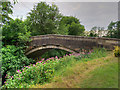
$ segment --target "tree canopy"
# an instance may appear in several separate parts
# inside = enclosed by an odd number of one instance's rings
[[[35,5],[32,11],[31,9],[31,12],[30,12],[28,17],[26,18],[29,20],[30,26],[30,30],[32,33],[32,35],[39,35],[50,34],[54,34],[58,28],[60,19],[61,19],[61,14],[60,14],[58,9],[57,6],[52,4],[52,6],[48,5],[44,2],[40,2],[42,3],[38,3],[36,7]]]
[[[67,27],[67,25],[71,25],[73,22],[77,24],[80,24],[79,19],[76,18],[72,16],[63,16],[61,20],[61,22],[65,24]]]
[[[12,7],[11,2],[2,2],[1,5],[2,3],[2,7],[0,7],[0,8],[2,11],[1,15],[2,13],[1,17],[2,15],[2,22],[4,23],[8,22],[11,18],[10,19],[9,14],[12,14],[14,12],[12,11],[13,5]]]
[[[28,40],[29,42],[29,39],[31,32],[27,30],[27,27],[22,20],[18,19],[14,19],[16,20],[12,20],[8,23],[10,24],[7,24],[3,25],[2,32],[3,37],[3,41],[4,45],[21,45],[22,43],[22,45],[26,43]]]
[[[69,27],[68,35],[82,35],[85,30],[83,25],[79,24],[76,24],[74,21]]]
[[[6,0],[7,1],[3,0],[5,1],[0,1],[1,5],[0,9],[2,10],[2,14],[1,12],[0,14],[2,17],[2,23],[1,25],[0,23],[1,27],[3,23],[4,24],[8,23],[12,18],[8,15],[13,13],[12,9],[14,7],[12,6],[10,1]],[[17,3],[17,0],[13,0],[14,4]]]
[[[60,24],[65,25],[68,30],[66,30],[68,33],[68,35],[82,35],[85,30],[84,26],[80,24],[80,23],[79,19],[72,16],[63,16],[60,22]],[[64,29],[63,31],[65,31]]]

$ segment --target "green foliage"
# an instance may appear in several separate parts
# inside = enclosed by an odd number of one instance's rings
[[[95,31],[99,30],[97,31],[104,30],[104,27],[100,27],[94,26],[94,28],[93,26],[91,30]]]
[[[120,40],[120,21],[115,21],[117,22],[111,22],[108,27],[108,30],[107,37],[112,38],[119,38]]]
[[[72,16],[63,16],[60,22],[60,25],[58,31],[62,31],[60,33],[64,34],[65,35],[82,35],[85,30],[84,26],[80,24],[79,19],[76,18]]]
[[[95,26],[91,28],[90,33],[88,36],[91,37],[101,37],[102,35],[102,31],[104,31],[104,27],[99,27]]]
[[[2,48],[1,51],[2,49],[2,65],[1,70],[2,68],[2,73],[4,76],[4,73],[10,73],[10,75],[14,75],[17,69],[21,69],[23,66],[28,65],[31,63],[34,63],[35,61],[31,59],[29,59],[25,56],[23,51],[23,47],[16,47],[13,45],[9,46],[11,45],[7,45],[7,46]]]
[[[35,64],[32,64],[28,66],[23,66],[25,67],[21,69],[23,70],[17,70],[16,74],[14,76],[10,76],[8,73],[7,77],[7,81],[5,82],[6,84],[2,87],[6,88],[4,87],[11,88],[28,88],[30,84],[31,85],[40,84],[38,83],[42,84],[46,82],[49,82],[52,78],[54,76],[54,72],[60,69],[61,68],[65,67],[69,64],[68,63],[72,61],[73,60],[71,59],[75,57],[73,55],[69,56],[67,55],[65,56],[63,57],[65,58],[60,58],[60,59],[56,56],[55,58],[53,57],[46,60],[42,59],[42,61],[37,62],[35,66]]]
[[[56,57],[61,57],[67,54],[68,54],[70,53],[63,50],[55,49],[51,49],[53,50],[50,50],[42,55],[42,58],[48,59],[47,58],[58,56]]]
[[[115,57],[119,57],[120,55],[120,47],[119,46],[115,46],[115,49],[113,50]]]
[[[63,16],[60,14],[58,9],[57,6],[52,4],[52,6],[49,5],[44,2],[40,2],[42,3],[39,3],[35,6],[34,7],[29,14],[29,15],[25,21],[28,30],[31,31],[31,35],[34,36],[38,35],[51,34],[55,34],[70,35],[82,35],[84,31],[85,30],[83,25],[80,24],[79,19],[76,18],[72,16]],[[76,32],[73,34],[71,34],[71,32]],[[76,26],[73,24],[71,23],[75,23],[76,25]],[[71,29],[72,26],[72,31]],[[69,29],[70,27],[70,31]]]
[[[97,34],[95,34],[91,32],[88,36],[91,37],[97,37]]]
[[[50,60],[46,62],[47,63],[41,61],[36,63],[36,65],[33,64],[32,66],[32,64],[23,68],[22,70],[17,70],[16,74],[15,75],[10,77],[9,74],[7,78],[10,78],[8,79],[7,79],[5,87],[10,88],[25,88],[32,84],[36,84],[40,83],[43,84],[45,82],[49,81],[51,78],[54,71],[54,67],[56,62],[58,61],[56,60]]]
[[[93,53],[90,54],[90,58],[94,58],[105,57],[106,55],[106,49],[104,48],[94,48],[93,51],[94,49]]]
[[[10,4],[12,3],[8,0],[5,1],[5,0],[1,1],[0,2],[1,5],[0,10],[2,10],[2,13],[0,13],[0,16],[2,16],[2,23],[0,25],[1,26],[4,24],[9,23],[9,22],[12,18],[9,17],[9,15],[13,13],[12,8],[14,7]],[[18,3],[17,2],[17,0],[13,0],[14,4]]]
[[[58,30],[53,33],[63,35],[68,35],[68,26],[67,26],[62,22],[60,22]]]
[[[22,20],[16,19],[15,20],[11,20],[9,24],[4,25],[2,29],[3,41],[4,45],[18,45],[16,46],[20,45],[24,45],[27,41],[30,41],[29,36],[30,38],[31,34],[30,36],[31,32],[27,30],[27,27]]]
[[[76,18],[72,16],[62,16],[59,12],[57,6],[54,5],[50,6],[45,3],[46,2],[40,2],[42,3],[38,3],[38,5],[33,8],[29,14],[30,16],[29,15],[26,21],[26,24],[29,25],[28,28],[32,33],[30,34],[33,36],[39,35],[50,34],[55,34],[70,35],[82,35],[85,30],[83,25],[80,24],[79,19]],[[74,32],[76,33],[73,33]]]
[[[72,16],[63,16],[60,22],[60,28],[62,28],[61,32],[64,32],[64,34],[68,34],[68,35],[83,35],[83,33],[85,30],[84,26],[80,24],[79,19],[76,18]],[[61,24],[63,27],[61,27]],[[65,27],[67,27],[65,28]],[[63,27],[64,27],[64,28]]]
[[[2,9],[2,13],[0,13],[0,14],[2,17],[2,23],[4,23],[4,24],[8,22],[10,22],[8,21],[12,18],[8,17],[10,16],[8,15],[13,13],[12,8],[14,7],[10,4],[12,3],[8,1],[9,2],[1,2],[2,7],[0,7],[1,11]]]
[[[77,24],[80,24],[79,19],[76,18],[72,16],[63,16],[61,20],[61,23],[63,23],[67,26],[72,24],[73,22]]]
[[[79,58],[74,58],[82,55],[87,55],[85,54],[78,54],[80,55],[76,54],[78,55],[74,54],[70,54],[70,55],[71,56],[67,55],[62,58],[58,58],[57,55],[55,58],[53,57],[46,60],[42,59],[42,61],[37,62],[35,66],[35,64],[32,64],[28,66],[24,66],[21,71],[20,69],[18,70],[17,70],[15,75],[14,76],[10,76],[8,73],[7,77],[7,81],[6,81],[4,86],[3,87],[3,88],[7,87],[8,88],[29,88],[30,85],[40,84],[44,84],[45,82],[49,82],[53,77],[53,76],[57,74],[54,72],[59,72],[57,71],[62,70],[66,67],[73,64],[73,62],[78,62],[79,60],[76,60]],[[89,55],[93,54],[92,55],[98,56],[96,55],[99,54],[95,52],[98,52],[98,50],[96,51],[92,52],[95,54],[90,53],[92,54],[90,54]],[[86,60],[82,58],[89,58],[88,59],[92,57],[88,57],[84,56],[85,57],[81,58],[79,59],[81,60]],[[99,50],[101,52],[106,52],[103,50]],[[102,54],[104,53],[99,53],[101,54]]]
[[[68,33],[69,31],[68,35],[82,35],[85,30],[83,25],[77,24],[73,22],[69,27],[69,29]]]
[[[32,11],[31,9],[31,12],[29,14],[28,18],[27,18],[30,24],[30,28],[29,28],[32,33],[33,36],[38,35],[50,34],[54,34],[58,28],[60,19],[61,19],[61,14],[60,14],[56,5],[52,5],[52,6],[49,5],[44,2],[40,2],[42,3],[38,3],[36,7],[35,5]]]

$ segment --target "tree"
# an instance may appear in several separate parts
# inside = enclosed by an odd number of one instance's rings
[[[102,35],[102,31],[104,31],[104,27],[99,27],[95,26],[91,28],[90,35],[88,36],[93,37],[101,37]]]
[[[97,30],[97,26],[95,26],[91,28],[91,30],[96,31]]]
[[[18,19],[14,19],[16,20],[12,20],[8,23],[10,24],[7,24],[3,25],[2,31],[3,37],[3,41],[4,45],[14,45],[18,46],[19,45],[23,45],[30,40],[29,38],[31,35],[30,36],[31,32],[27,30],[27,27],[22,20]]]
[[[97,33],[97,26],[95,26],[91,28],[89,36],[92,37],[97,37],[98,36]]]
[[[98,27],[98,33],[97,33],[99,37],[102,37],[103,36],[102,33],[104,31],[104,27]]]
[[[74,21],[69,27],[69,29],[68,34],[71,35],[82,35],[85,30],[83,25],[79,24],[76,24]]]
[[[120,38],[120,21],[115,21],[117,22],[111,22],[108,26],[108,30],[107,37],[114,38]]]
[[[79,19],[76,18],[72,16],[63,16],[63,18],[61,19],[60,23],[61,23],[66,26],[67,29],[66,30],[68,32],[68,35],[82,35],[85,30],[83,25],[80,24]],[[67,30],[68,29],[68,30]],[[65,30],[64,30],[65,31]]]
[[[61,20],[61,22],[65,24],[67,26],[72,24],[73,22],[77,24],[80,24],[79,19],[76,18],[72,16],[63,16]]]
[[[38,3],[36,7],[35,5],[32,11],[31,9],[31,12],[30,12],[28,17],[26,18],[29,20],[30,26],[30,30],[32,33],[30,34],[34,35],[38,35],[51,34],[55,34],[53,33],[57,32],[59,24],[60,18],[61,20],[61,15],[58,10],[57,6],[52,4],[52,6],[48,5],[44,2],[40,2],[42,3]]]
[[[2,8],[2,16],[1,14],[2,18],[2,23],[4,23],[9,22],[9,21],[11,18],[10,19],[9,14],[12,14],[14,12],[12,11],[13,5],[12,7],[11,2],[2,2],[2,7],[0,7],[1,10]]]
[[[60,22],[58,29],[59,30],[56,30],[55,34],[68,35],[68,28],[64,23]]]
[[[1,1],[1,5],[0,9],[2,10],[2,14],[1,12],[0,14],[2,17],[2,23],[0,24],[2,27],[2,25],[7,23],[12,19],[9,17],[10,16],[8,15],[13,13],[12,9],[13,7],[11,4],[11,2],[6,0],[6,3],[5,1]],[[17,0],[13,0],[14,4],[17,3]]]
[[[97,37],[97,34],[95,34],[91,32],[90,31],[89,37]]]

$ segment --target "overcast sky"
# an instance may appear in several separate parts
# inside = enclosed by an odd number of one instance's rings
[[[108,0],[105,0],[107,1],[105,2],[69,2],[71,1],[67,2],[68,1],[64,2],[56,2],[54,3],[58,6],[60,13],[61,13],[65,16],[73,16],[77,17],[80,21],[82,25],[84,25],[86,30],[89,30],[94,26],[106,27],[104,28],[107,29],[107,27],[111,21],[117,21],[118,19],[118,2],[108,2]],[[25,0],[23,1],[21,1],[14,5],[12,6],[14,6],[13,11],[13,15],[10,17],[15,18],[21,18],[25,19],[28,14],[26,13],[30,12],[30,11],[33,7],[35,3],[38,3],[34,1],[35,2],[30,1],[28,2]],[[110,1],[118,1],[116,0],[109,0]],[[50,3],[52,3],[51,1]]]

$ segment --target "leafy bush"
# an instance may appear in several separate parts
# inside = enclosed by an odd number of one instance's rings
[[[23,70],[17,70],[16,74],[12,76],[9,75],[9,74],[5,77],[7,77],[7,81],[4,83],[6,83],[4,87],[11,88],[22,88],[29,87],[29,85],[34,84],[34,85],[39,83],[43,84],[45,82],[49,81],[51,78],[54,71],[54,67],[56,62],[57,64],[57,60],[48,60],[50,61],[46,61],[46,63],[43,61],[44,62],[40,61],[35,64],[37,65],[33,64],[32,64],[28,66],[23,66],[25,67],[21,69]]]
[[[23,66],[28,65],[31,63],[35,63],[35,61],[31,59],[28,59],[24,54],[23,49],[22,51],[23,47],[16,47],[13,45],[7,45],[7,46],[2,48],[1,51],[2,49],[2,68],[1,66],[2,72],[2,76],[4,79],[4,75],[7,73],[11,74],[9,75],[14,75],[17,69],[21,69]]]
[[[2,39],[4,45],[14,45],[19,46],[17,45],[22,46],[26,44],[26,42],[30,41],[30,38],[29,38],[31,35],[30,36],[31,32],[27,30],[27,25],[26,27],[25,22],[19,19],[14,19],[16,20],[12,20],[8,23],[10,24],[7,24],[3,25],[2,30],[2,37],[3,41]]]
[[[116,57],[120,56],[120,47],[119,46],[115,46],[115,49],[113,50],[114,52],[115,57]]]

